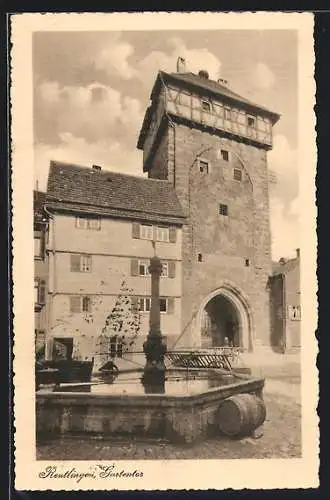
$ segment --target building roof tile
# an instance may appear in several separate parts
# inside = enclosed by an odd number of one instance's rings
[[[183,222],[185,216],[174,189],[168,181],[151,179],[114,172],[85,167],[61,162],[51,161],[48,181],[46,202],[55,206],[73,210],[78,209],[106,215],[129,216],[133,218],[146,218],[155,217],[162,220],[169,219]]]

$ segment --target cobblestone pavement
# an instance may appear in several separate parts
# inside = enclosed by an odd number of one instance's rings
[[[260,439],[247,438],[236,440],[221,436],[210,438],[201,443],[193,445],[172,445],[164,442],[118,441],[73,438],[40,444],[37,450],[37,460],[114,460],[123,459],[127,460],[164,459],[228,459],[271,458],[297,458],[301,457],[300,390],[300,383],[297,375],[287,376],[284,380],[275,373],[266,381],[264,398],[267,410],[267,416],[264,426],[264,434]]]

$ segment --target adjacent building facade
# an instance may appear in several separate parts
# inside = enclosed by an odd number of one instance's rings
[[[47,219],[44,212],[45,193],[38,191],[34,191],[33,208],[34,206],[34,300],[35,322],[35,338],[36,344],[42,346],[45,342],[47,327],[48,329],[47,307],[46,303],[47,299],[48,265],[45,249],[45,236],[47,232]]]
[[[84,167],[56,162],[51,163],[45,205],[48,216],[46,247],[48,272],[46,309],[47,313],[47,356],[52,357],[52,342],[62,339],[72,353],[79,346],[79,355],[84,358],[89,356],[97,339],[106,328],[108,314],[115,306],[119,296],[123,296],[140,314],[141,332],[133,347],[140,351],[147,332],[150,304],[150,277],[148,271],[149,261],[156,251],[164,266],[160,284],[161,328],[169,347],[220,346],[226,341],[245,350],[271,347],[275,338],[270,297],[270,278],[272,274],[271,245],[269,221],[269,173],[267,165],[267,153],[272,147],[272,128],[280,116],[253,103],[231,91],[226,82],[210,80],[208,73],[202,69],[197,75],[186,71],[184,61],[179,59],[176,73],[158,73],[136,146],[143,151],[143,171],[148,175],[143,178],[105,171],[99,166]]]
[[[290,259],[286,259],[282,258],[278,263],[273,263],[273,274],[270,280],[270,297],[271,319],[271,343],[274,349],[279,352],[290,352],[299,349],[301,345],[301,329],[300,331],[301,319],[300,288],[300,251],[298,248],[296,258]]]
[[[148,269],[150,259],[156,251],[163,264],[163,275],[161,279],[161,294],[162,332],[170,345],[180,334],[182,290],[181,284],[182,268],[182,227],[184,216],[174,191],[168,183],[104,171],[99,167],[88,168],[52,162],[49,175],[46,204],[46,210],[50,213],[48,239],[46,246],[49,259],[48,313],[49,314],[48,345],[47,356],[52,357],[52,341],[65,343],[70,352],[75,352],[79,343],[79,356],[84,359],[95,351],[95,344],[106,327],[106,320],[120,296],[124,296],[132,308],[139,311],[141,335],[134,341],[134,349],[142,349],[142,344],[148,331],[151,291],[150,275]]]

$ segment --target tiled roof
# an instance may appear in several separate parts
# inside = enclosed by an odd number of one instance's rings
[[[273,123],[276,123],[280,117],[280,115],[243,97],[236,93],[226,86],[216,81],[203,77],[190,72],[186,73],[166,73],[161,70],[160,75],[165,78],[170,77],[173,79],[192,85],[196,86],[202,89],[239,102],[249,106],[255,108],[268,114],[272,117]]]
[[[47,206],[50,202],[54,206],[75,210],[74,208],[90,212],[107,215],[129,216],[133,218],[145,218],[156,217],[160,219],[183,221],[184,217],[183,211],[172,185],[168,181],[156,180],[103,170],[99,171],[92,168],[52,161],[50,167],[47,190]]]

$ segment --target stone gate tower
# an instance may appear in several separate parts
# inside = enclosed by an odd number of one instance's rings
[[[173,185],[187,218],[183,231],[182,253],[183,263],[181,312],[182,322],[178,346],[219,346],[228,341],[247,350],[270,345],[269,302],[268,279],[271,273],[271,261],[267,153],[272,147],[272,128],[280,116],[232,92],[224,80],[212,81],[205,69],[195,74],[186,71],[184,59],[179,58],[176,73],[159,72],[151,92],[151,102],[146,112],[138,142],[138,148],[143,150],[143,168],[149,177],[166,180]]]

